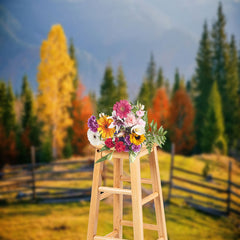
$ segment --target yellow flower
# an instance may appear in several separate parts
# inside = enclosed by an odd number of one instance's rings
[[[114,128],[109,128],[110,125],[113,121],[113,119],[108,119],[106,115],[102,116],[98,121],[97,119],[98,126],[99,124],[98,130],[100,133],[103,139],[104,138],[112,138],[114,134],[115,130],[115,126]]]
[[[131,135],[130,133],[130,142],[136,145],[140,145],[141,143],[145,141],[146,137],[145,139],[144,133],[143,135],[137,135],[136,133],[132,133]]]

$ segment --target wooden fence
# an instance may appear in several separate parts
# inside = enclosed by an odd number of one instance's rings
[[[31,151],[32,157],[31,155],[32,163],[30,164],[26,164],[9,166],[5,167],[3,173],[0,172],[0,201],[27,200],[37,200],[45,202],[57,201],[61,201],[65,199],[71,199],[90,198],[93,167],[93,159],[83,160],[75,160],[61,161],[49,163],[35,163],[35,151],[33,147]],[[86,183],[84,188],[79,188],[84,182]]]
[[[233,162],[229,161],[228,172],[228,179],[223,179],[211,176],[208,181],[204,178],[202,174],[194,172],[190,170],[185,169],[174,166],[174,143],[172,146],[169,186],[168,201],[172,198],[181,198],[185,200],[187,204],[199,210],[210,213],[216,215],[230,214],[230,211],[240,215],[240,194],[238,193],[240,189],[240,185],[233,182],[231,177],[232,173],[232,163]],[[188,187],[184,187],[180,184],[183,183],[193,186],[195,189]],[[192,176],[197,177],[199,181],[193,180],[189,180]],[[188,193],[188,195],[180,194],[173,194],[173,190],[179,193]],[[189,177],[183,177],[178,175],[179,172]],[[197,188],[201,188],[205,190],[203,191],[195,190]],[[225,188],[217,186],[225,184]],[[222,184],[215,184],[220,183]],[[224,195],[224,197],[221,196]],[[218,204],[215,203],[218,202]]]

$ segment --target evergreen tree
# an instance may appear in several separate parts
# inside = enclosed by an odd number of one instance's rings
[[[174,83],[172,91],[172,97],[174,95],[176,91],[180,89],[180,76],[178,68],[177,68],[175,72]]]
[[[156,88],[160,88],[163,87],[164,83],[164,79],[163,72],[162,68],[160,67],[158,71],[157,80],[156,84]]]
[[[117,80],[117,101],[124,99],[128,99],[127,87],[127,83],[125,78],[123,70],[121,66],[118,67]]]
[[[4,102],[3,103],[3,107],[2,120],[3,126],[5,130],[7,136],[9,136],[10,132],[15,129],[16,125],[16,119],[14,105],[15,97],[13,93],[12,86],[11,82],[9,82],[6,91],[6,97]]]
[[[113,105],[115,104],[116,100],[116,92],[117,90],[114,81],[113,71],[111,65],[107,65],[104,75],[102,84],[101,85],[100,93],[100,97],[98,101],[98,112],[103,112],[107,114],[111,114]]]
[[[70,58],[72,59],[74,63],[74,67],[76,71],[75,72],[72,77],[73,81],[73,85],[75,90],[77,90],[78,84],[78,80],[79,76],[78,71],[78,61],[76,55],[75,47],[73,41],[73,39],[70,39],[69,54]]]
[[[229,47],[227,41],[227,37],[225,31],[226,20],[224,14],[223,15],[222,5],[220,1],[217,13],[217,20],[213,25],[212,35],[213,43],[213,53],[212,64],[214,77],[217,81],[220,94],[221,95],[223,104],[226,94],[225,90],[226,88],[226,84],[229,77],[228,74],[229,57],[229,53],[228,49]],[[223,106],[223,113],[225,108],[223,105]]]
[[[0,124],[3,125],[3,120],[4,108],[5,100],[6,102],[7,87],[4,81],[0,80]]]
[[[32,91],[29,85],[28,78],[27,80],[27,75],[24,75],[23,79],[21,95],[22,100],[23,104],[23,109],[22,122],[22,126],[24,130],[27,126],[30,127],[31,127],[32,122],[33,118],[33,96]]]
[[[140,89],[140,90],[137,100],[144,105],[145,105],[145,106],[147,110],[150,106],[150,101],[149,103],[150,96],[150,92],[149,85],[146,79],[144,79],[144,80]]]
[[[235,149],[236,148],[237,140],[239,139],[240,135],[240,129],[239,124],[240,120],[239,115],[240,107],[239,109],[238,94],[239,81],[238,76],[238,57],[236,45],[234,36],[232,34],[229,50],[229,58],[230,56],[229,62],[229,66],[228,70],[229,76],[228,80],[226,83],[226,97],[224,101],[225,101],[226,108],[224,114],[225,112],[225,125],[226,133],[228,138],[228,142],[229,150],[231,149]]]
[[[186,88],[187,91],[194,105],[195,105],[195,100],[198,95],[198,91],[197,86],[196,76],[193,75],[189,81],[187,81]]]
[[[155,85],[156,69],[156,65],[154,59],[153,53],[151,53],[149,65],[148,64],[146,75],[146,79],[147,81],[150,94],[149,95],[149,100],[148,105],[150,106],[152,102],[152,98],[154,97],[155,91]]]
[[[215,149],[219,149],[223,154],[227,154],[227,145],[226,140],[224,136],[224,121],[222,112],[222,108],[221,99],[216,81],[214,81],[210,93],[208,100],[207,109],[204,118],[205,119],[203,127],[201,130],[202,132],[201,147],[204,152],[211,152],[215,150]]]
[[[200,148],[200,143],[202,140],[202,133],[201,129],[203,128],[204,121],[204,117],[206,113],[207,103],[213,81],[212,66],[212,54],[211,43],[208,29],[207,22],[205,22],[203,27],[203,31],[198,51],[196,60],[197,64],[196,71],[196,81],[197,95],[194,100],[195,100],[196,111],[195,126],[196,135],[197,141],[197,150],[199,151],[201,147]]]
[[[169,98],[170,98],[171,92],[170,88],[170,84],[169,79],[166,79],[164,82],[164,86],[166,90],[166,92]]]

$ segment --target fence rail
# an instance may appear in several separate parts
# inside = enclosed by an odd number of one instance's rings
[[[194,172],[189,170],[174,166],[174,148],[175,150],[174,144],[172,144],[171,159],[170,175],[169,182],[169,187],[168,202],[173,198],[180,198],[184,199],[187,203],[193,207],[206,212],[213,214],[228,214],[231,212],[233,212],[240,215],[240,207],[240,194],[233,190],[232,187],[236,188],[236,189],[240,190],[240,185],[236,184],[237,183],[232,182],[231,178],[232,172],[232,164],[229,160],[228,173],[228,179],[223,179],[215,177],[211,177],[211,180],[215,181],[219,181],[228,185],[225,189],[219,187],[213,186],[209,181],[208,184],[203,184],[202,182],[188,179],[186,177],[178,176],[177,173],[184,173],[188,175],[193,175],[199,177],[203,180],[204,179],[202,174]],[[177,181],[186,183],[192,186],[200,187],[204,189],[215,191],[215,194],[204,193],[192,188],[184,186],[179,186],[181,185],[174,183]],[[198,196],[213,200],[210,202],[202,201],[193,197]],[[188,193],[190,194],[188,196],[179,194],[173,194],[173,189],[178,190],[176,191]],[[217,201],[225,204],[225,207],[221,205],[216,205],[213,201]],[[225,197],[218,197],[216,193],[225,195]],[[234,200],[237,199],[238,201]]]

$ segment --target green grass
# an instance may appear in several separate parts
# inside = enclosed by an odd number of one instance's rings
[[[80,203],[56,204],[15,204],[3,207],[0,211],[0,240],[37,240],[41,239],[48,240],[86,240],[89,209],[89,202],[82,202]],[[237,227],[237,219],[233,216],[227,217],[212,217],[196,211],[186,206],[179,206],[172,204],[166,207],[166,212],[167,228],[170,240],[193,240],[197,239],[206,240],[204,239],[213,240],[240,239],[239,230]],[[111,205],[101,202],[99,215],[98,234],[103,235],[112,231],[112,209]],[[144,207],[144,222],[150,223],[154,223],[154,212],[150,209]],[[145,240],[157,239],[156,231],[145,231]],[[124,227],[124,238],[129,239],[133,239],[132,234],[132,228],[128,227]],[[124,215],[125,219],[131,219],[131,208],[128,206],[124,208]]]
[[[41,239],[46,240],[86,240],[89,209],[89,202],[81,202],[79,203],[53,204],[31,204],[24,203],[12,204],[0,206],[0,240],[37,240]],[[165,204],[165,210],[167,225],[167,229],[170,240],[193,240],[197,239],[204,240],[213,240],[240,239],[240,217],[232,214],[228,217],[215,217],[196,211],[185,204],[183,200],[176,199],[172,199],[170,205]],[[201,173],[207,161],[210,165],[210,174],[217,178],[227,179],[227,169],[229,158],[221,156],[219,160],[216,155],[206,155],[187,157],[177,155],[175,158],[175,166]],[[98,235],[103,235],[112,231],[112,203],[109,198],[108,200],[100,203],[100,208],[98,230]],[[159,162],[161,179],[169,181],[170,155],[159,151]],[[91,181],[81,182],[77,181],[71,182],[42,182],[40,185],[68,187],[91,187]],[[155,214],[151,208],[143,207],[144,222],[155,224]],[[176,184],[206,193],[210,193],[220,197],[226,197],[226,195],[221,194],[185,183],[176,181]],[[240,184],[240,167],[239,163],[232,159],[233,163],[233,170],[232,179],[235,183]],[[141,176],[149,179],[150,173],[147,158],[141,159]],[[189,175],[175,171],[174,174],[207,184],[203,178]],[[124,219],[132,219],[131,206],[129,203],[124,203]],[[145,240],[157,239],[156,232],[149,230],[145,232]],[[132,234],[132,228],[128,227],[124,227],[124,238],[129,239],[133,239]],[[226,184],[219,182],[213,182],[212,184],[218,187],[226,189]],[[129,173],[129,165],[128,160],[124,160],[124,170]],[[166,185],[163,189],[164,200],[167,198],[168,188]],[[174,189],[172,194],[177,194],[188,195]],[[107,185],[112,186],[112,180],[107,180]],[[240,194],[239,190],[235,189],[233,190]],[[108,164],[108,167],[112,169],[112,165]],[[150,188],[149,184],[143,187]],[[202,200],[202,197],[196,198]],[[239,202],[239,199],[234,199]]]

